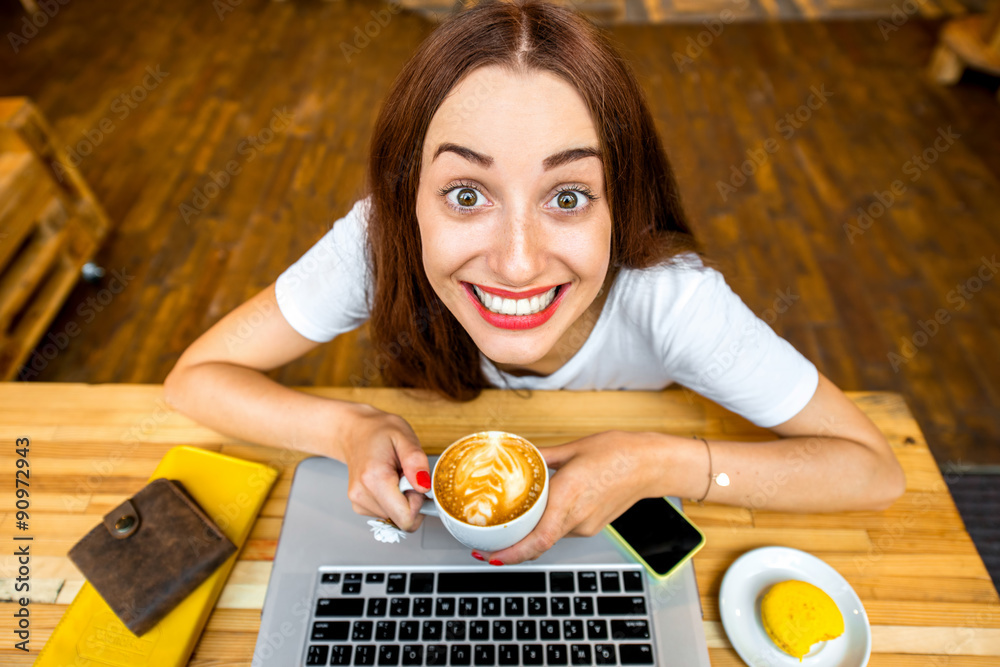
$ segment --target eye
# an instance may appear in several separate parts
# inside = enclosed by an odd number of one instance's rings
[[[590,202],[594,201],[599,198],[594,195],[587,186],[579,185],[573,185],[560,190],[557,193],[551,201],[555,203],[556,208],[565,213],[573,215],[583,212],[590,206]]]
[[[485,196],[473,185],[460,182],[446,186],[438,191],[439,195],[445,198],[450,208],[464,214],[473,213],[475,208],[485,208],[485,206],[476,206],[477,202],[486,202]]]

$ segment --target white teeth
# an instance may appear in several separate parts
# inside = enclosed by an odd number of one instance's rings
[[[524,299],[510,299],[491,294],[473,285],[474,292],[484,306],[492,312],[502,314],[520,316],[534,314],[543,310],[553,301],[557,288],[553,288],[547,292]]]

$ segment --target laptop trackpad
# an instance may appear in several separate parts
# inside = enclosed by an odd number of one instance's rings
[[[439,518],[431,516],[426,516],[423,521],[420,528],[421,536],[421,544],[422,548],[430,550],[445,550],[450,551],[467,549],[452,536],[444,526]]]

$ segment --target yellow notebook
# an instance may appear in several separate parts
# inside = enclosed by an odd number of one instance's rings
[[[119,619],[90,584],[85,583],[59,622],[35,663],[35,667],[71,667],[144,666],[165,667],[186,665],[205,624],[239,555],[239,550],[155,626],[140,637],[135,636]],[[237,547],[241,549],[279,472],[264,464],[244,460],[189,446],[178,446],[168,451],[149,480],[163,477],[179,480],[202,508]]]

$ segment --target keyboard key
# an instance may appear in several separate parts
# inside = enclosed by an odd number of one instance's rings
[[[470,633],[470,640],[477,641],[489,641],[489,621],[471,621],[469,629]]]
[[[407,575],[404,573],[390,573],[388,576],[386,593],[390,594],[395,593],[406,593],[406,587]]]
[[[431,620],[422,622],[422,641],[441,641],[443,625],[441,621]]]
[[[383,666],[394,666],[399,664],[399,647],[394,645],[381,645],[379,649],[378,665]]]
[[[446,665],[448,657],[447,645],[436,644],[438,645],[428,645],[426,648],[426,652],[427,656],[426,665]]]
[[[358,617],[362,615],[364,607],[364,600],[359,598],[348,599],[338,598],[322,598],[318,600],[316,609],[315,616],[320,617]]]
[[[620,592],[620,582],[618,572],[610,571],[612,572],[602,572],[600,577],[601,585],[601,591],[604,593],[616,593]]]
[[[529,616],[544,616],[549,615],[547,611],[548,607],[546,598],[540,597],[529,597],[527,601],[527,610]]]
[[[654,665],[652,645],[648,644],[623,644],[619,646],[619,657],[622,665]]]
[[[414,573],[410,575],[409,594],[434,593],[434,573]]]
[[[478,598],[468,598],[464,597],[459,599],[459,606],[458,608],[460,616],[476,616],[478,613]]]
[[[591,649],[589,645],[581,644],[573,644],[570,648],[571,665],[592,665],[593,663],[591,657]]]
[[[443,594],[504,593],[546,593],[545,572],[459,572],[444,572],[439,575],[438,584],[438,593]]]
[[[482,599],[482,616],[500,616],[502,612],[501,599],[498,597],[487,597]]]
[[[375,629],[375,637],[376,641],[395,641],[396,621],[377,621]]]
[[[544,640],[560,640],[560,635],[559,625],[558,621],[552,620],[543,620],[539,622],[540,628],[540,637]]]
[[[352,641],[369,641],[372,635],[373,625],[372,621],[355,621],[354,624],[351,637]]]
[[[524,615],[524,597],[505,597],[504,602],[505,616],[519,616]]]
[[[572,572],[551,572],[549,575],[550,585],[550,589],[552,593],[561,592],[575,592],[574,576]]]
[[[513,625],[511,621],[493,621],[493,642],[514,640],[513,633]]]
[[[594,641],[597,640],[608,640],[608,629],[607,622],[602,619],[592,619],[587,621],[587,628],[588,640]]]
[[[325,665],[329,654],[329,647],[325,645],[310,645],[308,648],[306,662],[307,665]]]
[[[613,620],[611,624],[612,637],[617,640],[640,639],[649,639],[650,635],[647,620]]]
[[[642,572],[638,571],[628,571],[621,574],[624,582],[624,590],[627,592],[643,592],[643,583]]]
[[[344,595],[357,595],[361,593],[361,585],[362,585],[360,581],[354,582],[349,581],[345,581],[340,592]]]
[[[423,665],[423,647],[419,645],[404,645],[402,651],[402,665]]]
[[[647,614],[645,601],[644,597],[613,596],[603,596],[598,598],[597,605],[598,614],[602,616],[625,615],[639,615],[644,616]]]
[[[537,637],[537,633],[536,622],[533,620],[518,620],[516,625],[517,633],[517,639],[522,641],[527,640],[535,640]]]
[[[570,603],[570,597],[551,597],[552,613],[553,616],[567,616],[571,614]]]
[[[367,616],[372,617],[381,617],[386,615],[387,603],[386,598],[369,598],[367,606]]]
[[[588,616],[593,615],[594,611],[593,606],[593,598],[588,596],[584,597],[574,597],[574,611],[576,616]]]
[[[394,597],[390,599],[389,606],[389,614],[394,617],[405,616],[409,615],[410,602],[409,598]]]
[[[382,583],[385,579],[385,573],[377,572],[379,573],[367,573],[365,576],[365,583]]]
[[[491,645],[476,645],[474,648],[474,664],[478,666],[491,666],[495,665],[495,647]]]
[[[336,645],[331,647],[331,656],[330,665],[350,665],[353,648],[351,645]]]
[[[577,580],[579,592],[596,592],[598,589],[597,576],[597,572],[577,572]]]
[[[336,584],[340,582],[341,573],[322,573],[321,578],[321,583],[326,584]]]
[[[419,621],[401,621],[399,625],[399,641],[412,640],[417,640],[419,637]]]
[[[347,639],[350,631],[350,621],[338,621],[336,622],[314,622],[312,628],[311,639],[314,641],[341,641]]]
[[[544,651],[542,646],[537,644],[527,644],[522,646],[522,663],[525,665],[542,665],[543,663]]]
[[[362,580],[362,573],[346,573],[344,576],[344,582],[351,582],[360,583]]]
[[[517,645],[509,644],[503,644],[498,647],[499,661],[499,665],[518,665],[520,660],[520,653]]]
[[[567,646],[560,644],[550,644],[546,646],[547,665],[568,665],[568,655]]]
[[[436,616],[441,617],[447,617],[454,616],[455,612],[455,598],[451,597],[439,597],[436,601]]]
[[[459,644],[455,645],[451,645],[451,653],[450,665],[471,665],[472,650],[470,645]]]
[[[446,621],[445,630],[445,639],[448,641],[465,641],[466,637],[466,622],[461,620],[453,621]]]
[[[374,665],[377,653],[375,645],[357,645],[355,653],[355,665]]]
[[[583,639],[583,622],[579,620],[563,620],[563,632],[565,640]]]
[[[614,645],[610,644],[599,644],[594,646],[595,665],[616,665],[616,653]]]
[[[413,598],[413,615],[419,617],[431,616],[433,613],[433,599],[424,597]]]

